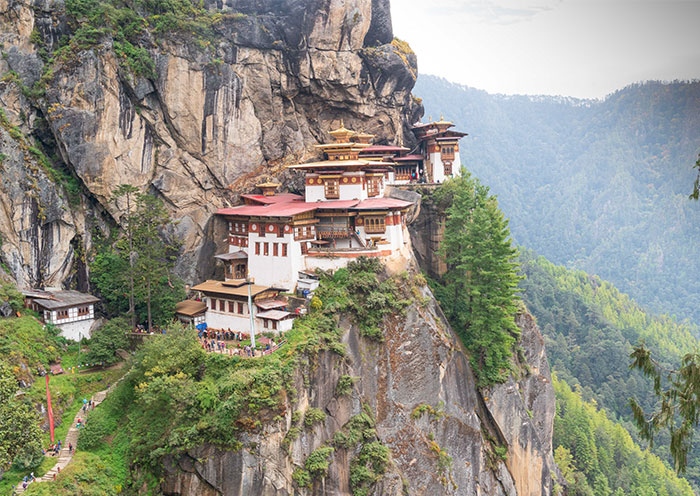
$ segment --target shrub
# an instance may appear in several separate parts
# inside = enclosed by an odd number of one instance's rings
[[[347,375],[342,375],[338,380],[336,387],[336,394],[340,396],[344,396],[349,395],[352,391],[352,389],[357,378]]]
[[[326,414],[318,408],[311,407],[305,412],[304,419],[304,425],[308,428],[317,423],[324,421],[326,417]]]
[[[324,478],[327,474],[328,468],[330,463],[327,459],[334,453],[334,448],[329,446],[321,446],[312,452],[308,457],[305,463],[305,468],[313,479]]]

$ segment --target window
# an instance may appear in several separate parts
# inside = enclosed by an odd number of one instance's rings
[[[366,217],[364,223],[365,221],[365,229],[367,233],[385,233],[385,217],[381,217]]]
[[[452,164],[450,163],[445,163],[444,166],[444,174],[447,176],[451,176],[452,174]]]
[[[375,177],[370,177],[367,182],[368,196],[371,197],[377,196],[379,195],[380,183],[380,179]]]
[[[219,300],[219,311],[224,312],[225,310],[225,301],[223,300]]]
[[[228,304],[228,309],[229,313],[234,313],[234,302],[229,301]]]
[[[255,253],[256,255],[260,255],[260,242],[256,242],[255,245]]]
[[[78,308],[78,316],[84,316],[89,314],[89,307],[82,307]]]
[[[275,330],[277,329],[277,321],[272,321],[272,329]]]
[[[277,236],[280,237],[284,237],[285,233],[284,232],[284,226],[282,225],[278,225],[277,228]]]
[[[265,329],[268,329],[268,321],[267,319],[263,319],[263,325]]]
[[[303,254],[307,254],[308,250],[307,243],[305,242],[303,242],[300,244],[301,248],[301,253]]]
[[[278,243],[272,243],[273,245],[273,256],[277,257],[278,255]]]
[[[262,253],[266,256],[270,255],[269,254],[269,244],[268,242],[264,242],[263,245],[264,252]]]
[[[324,191],[326,199],[339,199],[339,183],[338,179],[324,179]]]
[[[238,309],[238,314],[244,315],[242,314],[246,313],[244,311],[244,307],[243,303],[239,302],[237,303]]]
[[[282,257],[286,257],[288,256],[287,249],[287,244],[285,243],[286,244],[282,244]]]
[[[216,299],[212,298],[210,300],[210,308],[213,310],[217,309],[216,308]]]

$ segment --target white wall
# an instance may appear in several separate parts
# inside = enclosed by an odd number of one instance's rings
[[[250,274],[258,285],[271,286],[288,290],[293,290],[298,276],[298,271],[304,267],[301,261],[301,250],[299,242],[295,241],[292,233],[279,237],[274,233],[261,236],[252,232],[249,236],[248,269]],[[273,245],[276,241],[279,245],[278,256],[273,256]],[[281,243],[287,244],[287,256],[283,258]],[[264,248],[262,243],[268,242],[268,255],[264,256]],[[256,243],[261,243],[260,250],[260,255],[256,255],[255,249]]]
[[[308,185],[308,183],[305,187],[305,201],[308,202],[325,201],[325,190],[323,185]]]
[[[55,325],[61,329],[60,335],[71,340],[77,341],[83,337],[90,337],[91,333],[91,329],[95,319],[90,318],[77,321],[60,323]]]
[[[440,152],[434,152],[429,155],[432,166],[433,174],[433,182],[438,183],[436,182],[442,183],[445,179],[444,169],[444,165],[442,161]]]
[[[455,153],[455,157],[453,161],[452,170],[452,177],[456,177],[461,175],[461,158],[458,150],[456,150]]]
[[[362,187],[362,177],[355,176],[359,183],[351,184],[353,183],[345,183],[341,182],[346,178],[344,177],[340,179],[340,185],[339,190],[340,196],[339,200],[355,200],[353,199],[363,200],[368,198],[367,189]],[[351,177],[347,177],[349,181]]]

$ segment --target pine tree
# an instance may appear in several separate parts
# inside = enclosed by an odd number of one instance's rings
[[[141,292],[147,307],[147,318],[148,330],[152,328],[152,315],[153,287],[159,285],[160,278],[167,277],[174,264],[175,256],[180,245],[172,241],[166,245],[162,232],[171,222],[170,217],[162,201],[153,195],[145,194],[139,194],[136,199],[136,207],[134,233],[134,248],[138,257],[135,264],[138,280],[141,284]]]
[[[439,293],[449,319],[460,335],[469,352],[481,386],[504,381],[511,369],[512,348],[520,331],[513,320],[517,310],[518,263],[514,262],[518,252],[512,246],[509,236],[508,222],[498,207],[495,197],[489,195],[489,189],[463,170],[463,176],[447,181],[436,195],[437,204],[448,204],[444,237],[440,252],[447,266],[447,270],[443,277],[444,287]]]
[[[122,219],[127,242],[128,242],[128,272],[127,276],[129,283],[129,313],[131,320],[131,325],[133,329],[136,325],[135,299],[134,288],[134,255],[135,257],[133,242],[133,224],[134,218],[132,208],[135,203],[135,198],[138,192],[137,188],[128,184],[122,184],[113,192],[115,199],[124,198],[126,203],[126,212]]]

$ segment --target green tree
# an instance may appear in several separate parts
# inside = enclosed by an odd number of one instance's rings
[[[150,329],[154,322],[162,326],[173,319],[175,303],[185,298],[184,283],[171,273],[180,244],[169,235],[170,219],[161,200],[152,195],[135,193],[123,184],[131,215],[122,218],[123,231],[117,240],[111,239],[95,244],[98,248],[91,265],[91,278],[102,297],[105,310],[110,316],[119,316],[125,312],[131,316],[132,297],[135,317],[132,321],[132,326],[138,321],[147,323]]]
[[[129,344],[126,336],[125,331],[129,330],[129,322],[124,318],[116,318],[111,320],[95,331],[91,336],[87,358],[88,362],[103,362],[106,364],[114,363],[117,359],[117,351],[121,349],[126,349]]]
[[[34,466],[41,455],[41,433],[37,421],[37,417],[30,404],[19,397],[15,396],[18,389],[18,384],[9,365],[0,361],[0,469],[6,469],[16,458],[24,459],[23,466]]]
[[[163,238],[163,232],[172,222],[162,200],[152,195],[146,194],[138,194],[136,201],[137,206],[134,222],[134,248],[137,254],[135,266],[138,279],[142,286],[141,291],[147,307],[147,319],[148,329],[152,329],[153,315],[152,308],[154,283],[168,276],[173,266],[179,245],[172,240],[167,245]]]
[[[518,251],[512,247],[509,235],[508,222],[500,210],[495,197],[489,195],[489,189],[463,170],[462,176],[448,181],[435,193],[437,204],[447,205],[444,237],[439,251],[448,268],[442,279],[444,288],[437,293],[450,321],[457,330],[469,352],[481,386],[504,381],[511,369],[512,348],[520,332],[513,318],[517,311],[518,264],[514,261]]]
[[[132,211],[135,202],[135,198],[138,193],[138,189],[132,185],[126,184],[122,184],[113,192],[115,199],[124,198],[126,203],[126,211],[122,219],[124,226],[124,230],[128,246],[127,256],[128,264],[127,278],[129,282],[129,312],[132,328],[136,325],[135,299],[134,288],[134,248],[133,244],[134,236],[134,217]]]
[[[692,441],[700,420],[700,354],[696,351],[686,354],[677,370],[665,368],[651,356],[651,352],[643,343],[634,348],[630,356],[633,360],[630,368],[637,369],[653,380],[654,392],[658,400],[658,405],[650,414],[646,413],[634,397],[629,400],[635,422],[642,438],[653,444],[655,435],[662,429],[668,429],[670,436],[670,450],[676,471],[680,473],[685,471],[688,461],[688,454],[692,447]]]
[[[695,180],[693,187],[693,191],[690,196],[690,199],[697,200],[700,198],[700,153],[696,162],[693,168],[698,169],[698,175]]]

